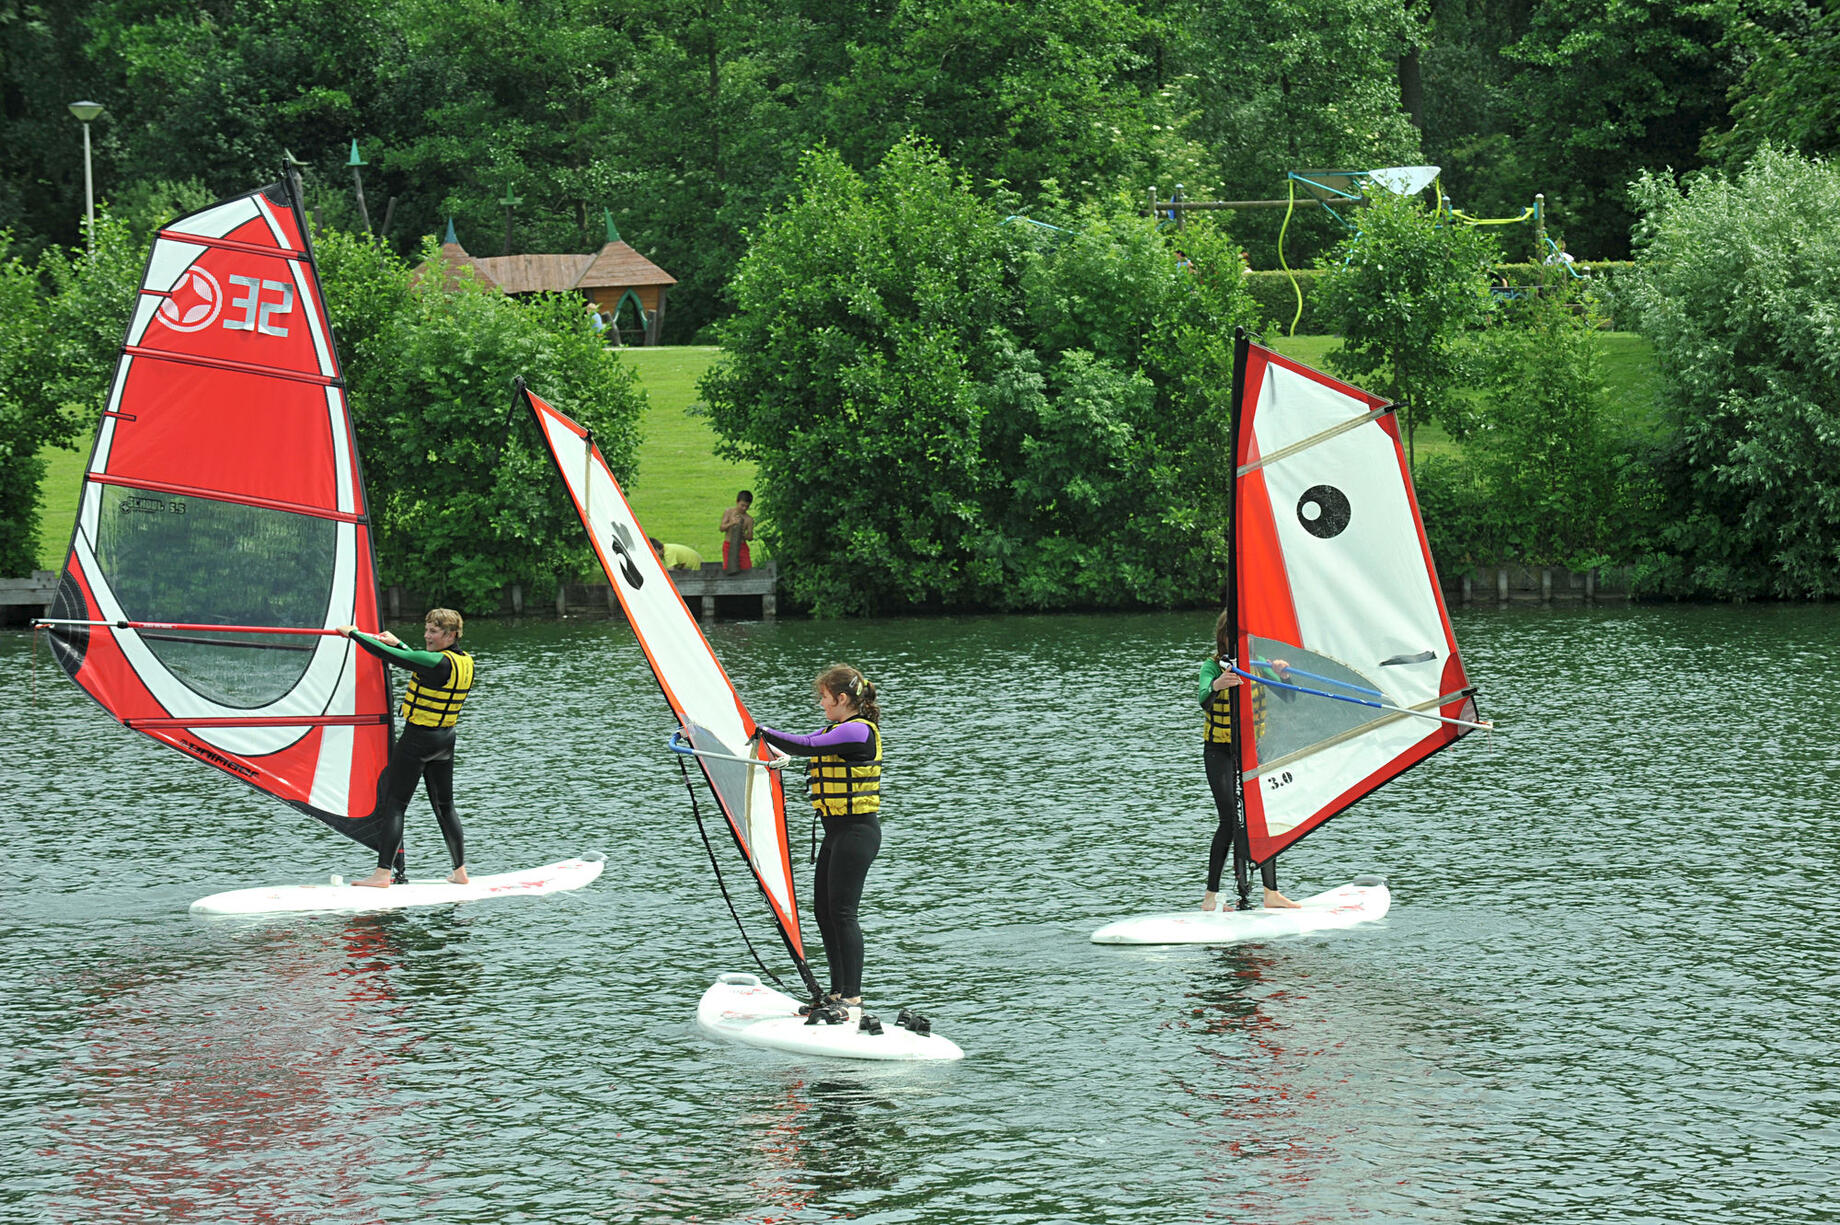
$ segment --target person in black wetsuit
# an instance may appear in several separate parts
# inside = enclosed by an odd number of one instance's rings
[[[463,832],[453,800],[453,774],[457,719],[474,681],[474,660],[456,645],[463,631],[463,617],[453,609],[437,608],[426,614],[424,630],[425,651],[410,650],[392,633],[368,635],[347,624],[336,629],[368,652],[412,673],[400,710],[405,722],[378,783],[378,812],[385,817],[377,867],[371,876],[351,883],[371,887],[386,887],[402,879],[401,844],[405,812],[419,780],[424,782],[453,865],[450,882],[467,883]]]
[[[824,827],[824,838],[817,858],[812,907],[822,937],[831,988],[819,1007],[831,1007],[847,1018],[847,1008],[861,1005],[864,942],[858,914],[867,873],[880,848],[882,834],[879,820],[882,743],[875,687],[854,667],[839,664],[825,670],[815,681],[816,699],[828,722],[824,731],[808,735],[789,734],[762,725],[756,735],[782,753],[812,758],[807,774],[809,797]]]
[[[1206,887],[1201,910],[1215,910],[1223,869],[1229,850],[1232,854],[1239,909],[1249,909],[1249,843],[1235,784],[1240,765],[1231,719],[1231,689],[1242,684],[1242,678],[1233,670],[1234,644],[1228,640],[1230,613],[1222,612],[1216,623],[1216,651],[1201,665],[1198,698],[1207,716],[1205,728],[1204,766],[1219,818],[1211,843]],[[1265,909],[1293,908],[1297,905],[1278,890],[1274,855],[1260,865]],[[1268,696],[1264,685],[1251,685],[1241,702],[1253,728],[1263,727]],[[1272,661],[1279,677],[1289,675],[1285,663]]]

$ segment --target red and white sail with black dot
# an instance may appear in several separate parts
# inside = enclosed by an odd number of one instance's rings
[[[380,629],[376,566],[362,475],[340,370],[295,184],[275,183],[171,222],[155,237],[89,463],[56,606],[46,621],[58,660],[77,683],[121,723],[280,799],[370,846],[377,782],[391,748],[389,683],[383,663],[330,631],[341,623]]]
[[[1243,711],[1252,716],[1253,734],[1237,736],[1250,855],[1259,863],[1284,849],[1380,786],[1479,726],[1472,686],[1466,677],[1417,506],[1396,417],[1386,401],[1241,338],[1237,354],[1234,396],[1233,627],[1238,669],[1249,681],[1235,695],[1263,686],[1262,701],[1236,697],[1236,727]]]

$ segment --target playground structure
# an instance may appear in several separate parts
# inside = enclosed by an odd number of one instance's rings
[[[1533,202],[1514,217],[1480,218],[1456,209],[1441,190],[1439,166],[1417,165],[1360,170],[1308,170],[1287,172],[1287,194],[1284,198],[1223,201],[1192,201],[1184,198],[1182,183],[1177,183],[1169,199],[1159,199],[1154,185],[1150,190],[1149,214],[1161,225],[1183,230],[1190,211],[1234,210],[1284,207],[1286,211],[1277,242],[1278,263],[1289,278],[1298,307],[1286,332],[1293,335],[1304,310],[1303,293],[1295,272],[1288,262],[1285,250],[1290,221],[1298,207],[1320,207],[1358,240],[1361,232],[1353,211],[1369,202],[1374,186],[1396,195],[1414,195],[1429,188],[1433,193],[1433,211],[1469,225],[1511,225],[1531,222],[1534,227],[1534,244],[1545,262],[1562,268],[1575,280],[1584,276],[1564,249],[1545,229],[1544,193],[1536,193]]]

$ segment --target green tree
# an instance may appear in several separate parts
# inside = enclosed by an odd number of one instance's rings
[[[1594,565],[1617,544],[1611,537],[1617,481],[1615,459],[1604,425],[1600,335],[1595,318],[1578,299],[1573,279],[1561,269],[1549,269],[1540,290],[1509,304],[1483,341],[1481,369],[1485,403],[1471,450],[1486,486],[1490,513],[1500,526],[1505,555],[1532,564]]]
[[[613,471],[624,482],[634,478],[642,398],[631,373],[592,331],[576,297],[513,300],[467,276],[447,290],[429,283],[411,290],[408,266],[375,243],[335,232],[321,237],[319,250],[329,312],[342,347],[355,424],[378,529],[378,549],[385,578],[466,607],[495,608],[502,589],[514,581],[535,589],[591,572],[593,564],[572,508],[555,486],[552,462],[513,398],[512,377],[522,373],[535,390],[593,431]],[[432,259],[438,250],[430,241],[422,255]]]
[[[1527,34],[1505,52],[1522,66],[1512,86],[1521,108],[1520,155],[1533,179],[1526,192],[1544,191],[1548,207],[1569,220],[1565,227],[1574,253],[1595,258],[1622,258],[1634,216],[1626,185],[1642,170],[1671,166],[1684,171],[1698,167],[1701,139],[1727,122],[1727,95],[1734,81],[1730,53],[1721,50],[1728,14],[1713,0],[1676,4],[1550,0],[1532,7]]]
[[[146,246],[132,238],[127,225],[104,209],[97,213],[94,256],[50,246],[29,266],[11,254],[11,236],[0,232],[0,414],[0,448],[4,449],[6,475],[0,478],[0,571],[11,574],[30,572],[36,562],[40,483],[44,466],[40,451],[46,446],[67,446],[100,418],[128,315],[139,287]]]
[[[726,360],[703,381],[702,392],[727,454],[756,461],[763,502],[773,509],[762,531],[785,568],[794,595],[820,615],[852,614],[902,601],[976,605],[1002,583],[998,562],[979,559],[975,544],[985,531],[980,443],[987,407],[983,373],[1011,348],[1004,327],[1014,312],[1008,269],[1019,235],[1005,229],[931,151],[910,142],[892,151],[872,181],[852,172],[834,152],[807,156],[797,197],[758,230],[731,286],[738,312],[720,331]]]
[[[1737,171],[1766,143],[1789,148],[1811,157],[1840,153],[1840,121],[1833,102],[1840,93],[1840,9],[1810,0],[1730,0],[1727,17],[1728,43],[1738,51],[1742,74],[1730,91],[1732,126],[1707,133],[1702,151],[1715,161]]]
[[[1397,403],[1407,433],[1408,451],[1416,467],[1414,436],[1419,424],[1435,420],[1455,436],[1465,433],[1467,401],[1459,393],[1469,371],[1464,338],[1484,320],[1490,303],[1488,277],[1498,255],[1493,240],[1475,228],[1442,220],[1412,198],[1383,193],[1359,214],[1360,231],[1324,261],[1327,269],[1314,292],[1319,316],[1332,322],[1343,343],[1328,354],[1330,368]]]
[[[1644,213],[1633,290],[1643,332],[1653,341],[1676,431],[1669,471],[1680,502],[1664,536],[1680,567],[1665,578],[1676,591],[1739,597],[1823,598],[1840,592],[1840,382],[1840,168],[1766,146],[1739,176],[1704,175],[1682,190],[1664,175],[1644,175],[1631,188]]]
[[[1288,172],[1312,169],[1365,169],[1418,161],[1421,138],[1401,103],[1398,64],[1415,33],[1405,7],[1393,0],[1339,0],[1326,4],[1298,5],[1276,0],[1163,0],[1143,7],[1158,18],[1160,93],[1181,135],[1206,152],[1182,179],[1188,198],[1266,199],[1284,197]],[[1340,237],[1339,228],[1317,209],[1303,207],[1292,218],[1284,240],[1290,263],[1299,266]],[[1259,209],[1234,217],[1233,228],[1261,267],[1275,267],[1283,211]]]
[[[29,574],[36,566],[40,484],[46,464],[39,452],[43,446],[66,444],[72,435],[71,422],[37,394],[45,379],[37,367],[40,349],[20,341],[43,330],[43,309],[34,271],[11,254],[11,236],[0,230],[0,577]]]
[[[771,517],[763,527],[798,599],[825,616],[920,604],[950,608],[1165,604],[1215,596],[1223,573],[1219,544],[1228,334],[1255,313],[1239,282],[1239,261],[1224,237],[1197,236],[1196,271],[1181,269],[1146,221],[1091,210],[1075,219],[1076,233],[1001,222],[1007,209],[986,204],[923,142],[896,145],[873,176],[858,176],[834,152],[809,155],[798,195],[757,233],[735,282],[738,313],[721,329],[726,359],[702,384],[713,422],[730,454],[755,461]]]

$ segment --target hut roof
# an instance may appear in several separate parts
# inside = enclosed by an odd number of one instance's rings
[[[598,252],[583,254],[530,254],[495,257],[472,256],[458,244],[451,220],[440,255],[445,268],[444,283],[451,286],[460,267],[471,266],[482,279],[506,293],[559,292],[582,289],[676,285],[676,279],[621,240],[609,214],[605,214],[607,240]]]
[[[497,283],[486,268],[481,266],[481,262],[470,256],[458,242],[450,218],[444,240],[439,252],[443,289],[453,290],[456,286],[462,269],[471,268],[476,276],[487,285],[496,287]],[[417,266],[412,275],[412,283],[419,284],[427,269],[427,264]]]
[[[676,285],[676,279],[624,242],[616,239],[605,244],[582,273],[577,283],[584,288],[662,285]]]

